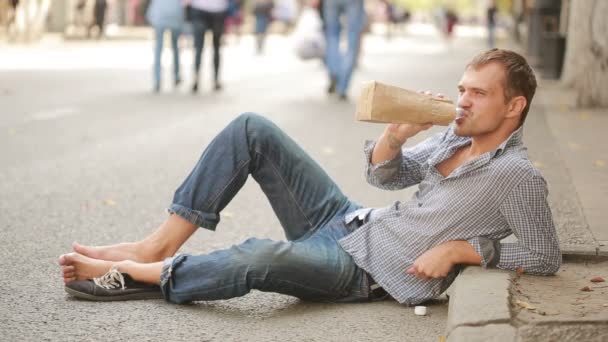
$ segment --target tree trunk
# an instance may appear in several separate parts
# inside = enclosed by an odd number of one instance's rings
[[[575,89],[578,95],[578,105],[586,107],[608,107],[608,57],[608,10],[608,1],[602,0],[570,0],[570,10],[567,39],[567,44],[564,62],[562,81],[566,85]]]

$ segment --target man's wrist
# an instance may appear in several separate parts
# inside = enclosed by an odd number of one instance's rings
[[[388,147],[392,150],[400,150],[403,145],[405,144],[405,139],[404,141],[400,140],[397,138],[392,134],[388,133],[389,134],[385,134],[384,139],[385,140]]]
[[[474,248],[468,241],[460,240],[454,240],[446,242],[446,248],[447,258],[453,265],[460,264],[474,264],[479,265],[481,262],[481,256],[479,256]]]

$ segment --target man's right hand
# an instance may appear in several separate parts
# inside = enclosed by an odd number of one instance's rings
[[[391,149],[400,149],[403,144],[410,138],[414,136],[420,132],[428,129],[434,125],[431,123],[424,124],[406,123],[398,124],[400,123],[392,123],[387,126],[385,130],[381,139],[386,139]]]
[[[401,150],[402,145],[410,138],[422,131],[427,130],[434,125],[431,123],[422,124],[410,123],[393,123],[388,125],[376,145],[373,152],[371,161],[373,166],[384,161],[393,159]],[[419,92],[428,96],[432,96],[431,91]],[[445,97],[441,94],[437,94],[436,97],[441,98]]]

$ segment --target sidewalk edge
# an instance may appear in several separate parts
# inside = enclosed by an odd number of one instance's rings
[[[510,291],[512,272],[494,269],[483,269],[478,266],[467,266],[455,280],[450,297],[446,333],[449,341],[462,341],[487,340],[488,336],[493,336],[492,340],[501,341],[514,341],[517,330],[511,326]]]

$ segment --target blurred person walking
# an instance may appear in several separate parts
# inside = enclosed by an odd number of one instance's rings
[[[223,88],[219,80],[219,73],[221,57],[220,52],[221,39],[225,28],[225,20],[229,5],[229,0],[190,0],[189,2],[194,41],[195,52],[194,61],[194,81],[192,87],[192,93],[197,93],[199,88],[199,74],[201,63],[205,37],[207,30],[211,30],[212,34],[214,77],[214,91],[218,91]]]
[[[162,54],[165,31],[169,30],[171,35],[171,44],[173,55],[173,77],[175,88],[181,83],[179,49],[178,42],[184,23],[184,10],[182,4],[182,0],[151,0],[150,4],[146,12],[146,20],[154,27],[155,37],[154,62],[153,67],[154,86],[153,90],[158,93],[161,89]]]
[[[272,13],[274,6],[274,0],[255,0],[254,9],[255,23],[256,47],[257,54],[261,54],[263,51],[265,41],[268,28],[272,19]]]
[[[225,21],[225,32],[235,34],[237,38],[240,38],[241,32],[241,28],[243,20],[243,9],[242,11],[243,1],[241,0],[230,0]]]
[[[290,30],[291,31],[295,23],[297,16],[298,5],[296,0],[278,0],[274,7],[272,16],[274,20],[282,23],[282,30],[283,34],[287,34]]]
[[[15,40],[18,34],[18,30],[16,21],[17,17],[17,11],[19,4],[20,0],[12,0],[8,1],[9,5],[7,9],[6,18],[6,30],[9,41]]]
[[[88,31],[87,36],[90,37],[92,28],[96,26],[98,30],[97,35],[98,40],[104,35],[104,28],[105,18],[107,7],[107,0],[95,0],[93,11],[93,15],[94,19],[89,27]]]
[[[495,37],[496,21],[496,17],[497,9],[495,0],[490,0],[487,7],[486,14],[486,24],[488,32],[488,47],[492,49],[495,45]]]
[[[326,64],[328,69],[330,84],[328,88],[328,93],[336,93],[342,101],[347,99],[346,93],[352,74],[357,57],[360,43],[361,34],[365,24],[366,16],[363,4],[363,0],[323,0],[323,13],[325,25],[327,45],[326,56]],[[340,37],[342,29],[341,17],[346,16],[347,49],[343,55],[340,50]]]

